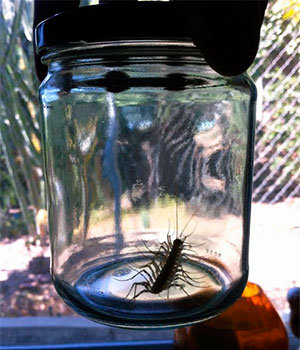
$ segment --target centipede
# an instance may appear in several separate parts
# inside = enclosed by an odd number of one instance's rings
[[[131,300],[135,300],[144,293],[159,294],[166,290],[167,294],[168,301],[170,289],[174,287],[180,289],[189,297],[188,292],[184,289],[185,284],[196,287],[201,288],[203,276],[199,278],[192,277],[184,270],[183,263],[185,261],[189,261],[191,252],[197,254],[193,249],[194,245],[188,244],[187,239],[194,233],[195,229],[188,235],[184,234],[185,230],[190,223],[196,212],[193,213],[179,234],[178,232],[178,214],[177,201],[176,204],[176,227],[175,231],[176,235],[173,240],[170,233],[170,221],[166,241],[161,243],[157,241],[157,250],[150,249],[144,241],[143,243],[148,254],[151,254],[151,261],[146,264],[142,265],[137,268],[130,266],[136,273],[131,277],[121,281],[126,281],[131,280],[138,276],[143,276],[143,281],[133,283],[125,298],[127,298],[133,291],[133,296]],[[142,289],[138,291],[141,287]]]

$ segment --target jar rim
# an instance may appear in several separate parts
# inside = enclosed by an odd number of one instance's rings
[[[66,46],[64,45],[58,45],[47,49],[41,59],[43,64],[48,64],[52,61],[64,58],[71,59],[91,59],[95,58],[110,59],[112,58],[117,61],[125,61],[132,57],[166,57],[170,58],[187,57],[197,57],[197,59],[201,59],[205,62],[201,54],[192,41],[188,39],[172,40],[154,40],[146,39],[144,40],[130,40],[108,41],[90,43],[80,42],[70,44]]]

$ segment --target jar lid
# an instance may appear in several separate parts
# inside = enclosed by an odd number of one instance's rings
[[[79,7],[70,11],[62,12],[47,19],[39,24],[36,29],[36,50],[39,55],[46,49],[56,46],[65,45],[73,43],[88,43],[106,41],[111,41],[129,39],[181,39],[183,38],[192,40],[192,34],[189,20],[185,13],[186,6],[193,6],[193,2],[161,2],[109,1],[107,2],[102,2],[98,5]]]
[[[226,76],[236,75],[246,71],[253,61],[258,49],[260,29],[268,0],[253,0],[249,1],[231,0],[225,1],[221,0],[181,1],[124,1],[106,0],[97,5],[76,8],[53,16],[40,23],[36,28],[35,34],[36,60],[36,67],[39,78],[45,77],[45,70],[41,66],[40,57],[48,49],[55,46],[67,46],[68,44],[93,43],[104,41],[125,40],[179,40],[186,39],[193,42],[210,67],[219,73]],[[74,3],[66,0],[61,3]]]

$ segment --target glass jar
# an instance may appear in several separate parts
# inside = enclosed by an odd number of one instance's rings
[[[254,129],[255,86],[246,74],[229,78],[222,77],[210,68],[190,41],[135,40],[71,45],[64,47],[52,47],[43,55],[43,62],[48,65],[48,74],[40,88],[40,101],[42,109],[45,173],[48,191],[48,209],[52,257],[51,270],[55,287],[65,302],[80,314],[100,323],[130,328],[159,328],[189,325],[214,316],[232,304],[241,294],[246,284],[248,272],[248,248]]]

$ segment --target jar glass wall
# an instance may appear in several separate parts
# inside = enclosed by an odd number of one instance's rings
[[[246,283],[248,271],[248,244],[251,192],[255,91],[254,85],[247,75],[225,78],[212,71],[191,46],[184,43],[163,42],[163,45],[144,43],[123,43],[117,56],[112,47],[86,46],[50,51],[44,60],[49,66],[49,72],[40,89],[40,100],[42,109],[45,169],[48,191],[48,208],[52,258],[51,269],[55,286],[62,298],[79,313],[98,322],[122,327],[159,328],[191,324],[215,315],[233,303],[241,294]]]

